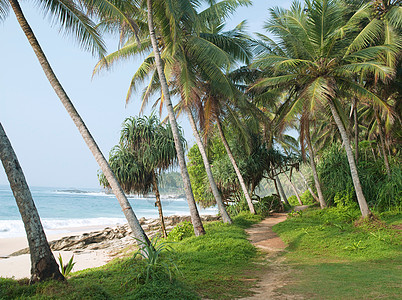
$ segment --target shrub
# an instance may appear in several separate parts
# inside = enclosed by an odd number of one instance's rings
[[[357,209],[358,205],[355,198],[355,191],[353,187],[350,187],[347,189],[336,193],[334,200],[335,205],[339,208],[350,209]]]
[[[168,239],[171,241],[177,242],[194,235],[194,231],[193,226],[190,221],[185,221],[176,225],[168,235]]]
[[[283,211],[283,207],[280,200],[280,197],[274,194],[272,195],[261,198],[255,194],[253,197],[253,204],[257,215],[264,217],[268,216],[270,211]],[[249,207],[244,197],[241,198],[237,203],[227,206],[227,212],[233,217],[238,215],[242,212],[250,212]]]
[[[391,178],[386,178],[379,188],[378,193],[377,201],[376,203],[376,207],[379,211],[383,211],[387,209],[397,208],[402,209],[402,167],[397,165],[391,169]]]
[[[364,195],[370,207],[375,207],[380,211],[388,210],[402,206],[402,169],[399,156],[393,157],[391,168],[391,177],[387,176],[382,158],[375,160],[369,155],[362,155],[359,160],[357,166]],[[350,191],[353,184],[345,151],[339,144],[335,144],[323,153],[317,168],[320,181],[323,187],[323,194],[328,204],[333,204],[336,200],[338,205],[345,205],[341,203],[347,200],[349,204],[356,201],[355,193]]]
[[[232,204],[227,205],[226,208],[228,213],[231,217],[235,217],[236,216],[242,212],[248,212],[250,211],[246,200],[244,196],[242,195],[240,198],[240,200]]]
[[[257,214],[263,217],[265,217],[269,215],[270,211],[282,211],[283,209],[282,205],[281,204],[280,197],[274,194],[275,195],[268,196],[261,198],[258,199],[258,202],[254,203],[254,206]]]
[[[141,240],[136,239],[140,246],[140,249],[134,254],[134,258],[139,254],[143,259],[144,263],[144,267],[138,275],[136,280],[142,281],[148,283],[149,280],[159,278],[160,275],[167,274],[170,280],[174,279],[173,278],[173,274],[178,270],[176,265],[170,257],[162,257],[163,254],[171,250],[167,242],[158,242],[158,237],[154,236],[151,241],[149,245]]]
[[[306,190],[303,194],[299,195],[300,198],[303,204],[304,205],[308,205],[315,204],[316,202],[308,190]],[[288,202],[291,204],[289,205],[295,206],[300,205],[295,195],[291,195],[293,196],[288,197]]]

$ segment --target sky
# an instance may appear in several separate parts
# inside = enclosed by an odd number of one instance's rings
[[[97,174],[99,167],[46,78],[14,15],[10,12],[8,18],[0,24],[0,39],[2,43],[0,50],[0,121],[8,136],[17,155],[29,185],[36,186],[75,188],[99,188]],[[125,97],[131,78],[140,63],[140,59],[132,59],[92,78],[92,70],[99,59],[80,49],[74,39],[59,32],[59,28],[55,26],[29,1],[20,1],[23,11],[58,78],[107,159],[110,150],[119,140],[121,125],[125,118],[138,115],[141,100],[139,95],[134,95],[130,103],[126,106]],[[292,1],[254,0],[253,6],[239,8],[228,22],[228,30],[243,20],[247,20],[249,32],[263,32],[263,25],[268,16],[268,8],[279,5],[287,9]],[[188,123],[182,115],[177,122],[183,127],[189,146],[195,142]],[[108,52],[117,50],[117,41],[107,37]],[[9,185],[3,168],[0,168],[0,185]],[[150,113],[152,109],[147,109],[146,114]],[[164,110],[162,117],[167,116]]]

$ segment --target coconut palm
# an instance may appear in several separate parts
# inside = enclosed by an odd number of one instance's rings
[[[295,94],[292,89],[284,91],[280,89],[275,90],[268,87],[260,87],[248,91],[249,94],[253,95],[253,102],[257,107],[260,106],[264,113],[265,123],[264,128],[269,128],[270,130],[265,130],[267,138],[267,143],[272,144],[275,138],[283,146],[282,140],[283,134],[283,130],[292,126],[296,129],[299,130],[300,138],[301,153],[304,160],[306,160],[305,149],[305,143],[310,154],[310,163],[313,175],[315,187],[319,196],[320,207],[323,208],[327,206],[324,198],[316,169],[316,165],[314,157],[315,153],[311,143],[309,121],[311,117],[308,109],[304,109],[300,115],[298,122],[300,124],[297,129],[294,125],[295,119],[293,115],[289,116],[288,112],[289,108],[289,104],[294,98]],[[283,54],[283,50],[275,44],[271,38],[258,32],[257,37],[259,38],[253,41],[254,51],[257,57],[263,56],[269,53],[280,56]],[[261,70],[253,70],[254,76],[253,80],[248,79],[244,82],[249,85],[253,85],[257,81],[267,76],[273,76],[275,70],[271,66],[267,66]],[[278,193],[283,198],[287,198],[280,190],[280,185],[275,180],[275,186],[279,189]]]
[[[0,122],[0,157],[6,173],[24,224],[30,251],[31,263],[31,276],[30,281],[31,283],[48,279],[64,280],[63,275],[59,272],[59,267],[52,253],[42,226],[39,215],[34,203],[31,193],[20,165],[18,159],[4,130]]]
[[[271,19],[266,25],[266,29],[272,32],[278,39],[277,43],[271,42],[281,54],[267,53],[260,56],[254,63],[258,68],[273,67],[276,73],[260,81],[254,87],[264,87],[291,88],[296,96],[289,113],[299,113],[306,102],[311,109],[318,105],[328,107],[341,135],[347,155],[354,186],[361,212],[363,217],[371,215],[361,186],[348,135],[339,113],[342,109],[340,99],[352,93],[365,97],[380,105],[385,105],[381,99],[361,85],[353,80],[354,76],[363,76],[372,72],[381,80],[385,80],[392,75],[392,69],[384,65],[379,58],[380,53],[392,53],[393,49],[385,45],[371,46],[373,29],[367,28],[362,31],[359,27],[360,22],[367,17],[369,6],[364,4],[351,17],[345,18],[346,8],[340,1],[326,0],[306,1],[305,8],[298,2],[294,2],[290,10],[284,10],[277,8],[271,10]]]
[[[231,31],[221,34],[222,25],[218,31],[210,28],[212,23],[217,22],[242,3],[246,4],[250,1],[236,1],[232,0],[219,2],[198,13],[193,12],[192,19],[187,17],[186,22],[182,22],[179,28],[181,38],[179,44],[176,40],[176,47],[169,46],[172,42],[171,32],[166,36],[160,33],[162,57],[164,61],[164,68],[171,93],[179,95],[181,99],[179,110],[183,110],[187,113],[198,145],[200,149],[213,193],[224,222],[231,222],[230,218],[226,211],[212,175],[202,140],[193,115],[204,116],[194,111],[201,94],[199,87],[204,79],[199,78],[207,76],[214,82],[222,88],[227,86],[226,80],[221,69],[228,67],[232,59],[226,51],[231,53],[237,59],[244,59],[248,55],[244,43],[239,36],[239,31]],[[128,101],[136,87],[148,77],[152,78],[143,94],[143,109],[146,105],[151,94],[160,89],[161,84],[158,74],[155,70],[155,58],[152,52],[144,61],[133,77],[126,101]],[[96,72],[118,60],[143,53],[150,47],[149,35],[141,41],[140,48],[134,39],[129,40],[121,49],[109,55],[98,63],[95,69]],[[166,98],[162,92],[161,106]]]
[[[150,243],[139,222],[133,210],[111,169],[85,124],[73,105],[66,92],[57,78],[32,30],[25,17],[17,0],[9,0],[10,5],[17,18],[19,24],[27,38],[46,76],[57,95],[73,121],[106,177],[115,195],[121,206],[127,220],[136,238],[143,242]],[[83,47],[101,55],[105,52],[103,43],[100,37],[94,28],[93,22],[85,16],[79,8],[78,4],[72,1],[57,0],[49,2],[41,2],[43,10],[52,14],[68,32],[74,33]],[[80,3],[85,6],[85,2]]]

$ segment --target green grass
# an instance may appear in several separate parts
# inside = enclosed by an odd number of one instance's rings
[[[137,275],[142,271],[144,262],[138,259],[129,258],[117,259],[104,266],[73,273],[66,283],[50,281],[29,286],[27,280],[16,280],[0,278],[0,299],[159,299],[198,299],[202,298],[229,299],[242,296],[250,295],[249,289],[256,282],[250,275],[255,268],[254,262],[258,257],[255,249],[247,240],[243,229],[260,220],[259,216],[252,216],[248,214],[241,214],[235,218],[233,226],[215,222],[205,225],[207,235],[200,237],[189,237],[171,245],[174,250],[173,257],[180,271],[173,281],[169,281],[169,276],[161,272],[146,284],[138,282]]]
[[[402,260],[401,233],[390,226],[385,226],[382,222],[395,225],[402,223],[402,213],[385,213],[379,216],[383,222],[375,221],[372,226],[365,222],[355,227],[354,222],[359,215],[358,211],[352,211],[331,208],[324,210],[311,210],[303,212],[302,216],[293,217],[284,222],[274,226],[274,231],[279,234],[281,238],[289,244],[288,252],[284,254],[287,262],[294,271],[288,279],[289,284],[279,290],[280,293],[301,295],[308,299],[401,299]]]
[[[188,238],[177,244],[174,247],[177,253],[177,261],[180,269],[186,279],[186,283],[193,287],[203,298],[216,299],[232,299],[236,297],[250,295],[249,289],[255,282],[253,274],[256,267],[252,262],[257,256],[255,247],[247,241],[244,229],[261,220],[259,216],[253,216],[249,214],[241,214],[234,218],[234,225],[229,225],[218,222],[207,224],[205,227],[207,234],[201,237],[194,237]]]

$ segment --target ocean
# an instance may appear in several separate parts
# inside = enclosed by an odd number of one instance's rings
[[[125,224],[126,222],[120,206],[117,200],[113,194],[108,194],[100,189],[82,189],[60,188],[38,187],[30,187],[33,198],[41,219],[46,234],[53,234],[73,232],[77,227],[98,226],[112,226]],[[9,186],[0,186],[0,238],[4,238],[24,236],[25,232],[21,218],[13,195]],[[158,211],[155,205],[155,198],[150,193],[148,197],[130,196],[128,198],[138,219],[143,217],[148,218],[158,218]],[[161,197],[163,212],[165,216],[178,215],[189,215],[189,209],[185,198],[177,198],[173,196],[162,195]],[[217,214],[217,208],[199,209],[200,214]]]

